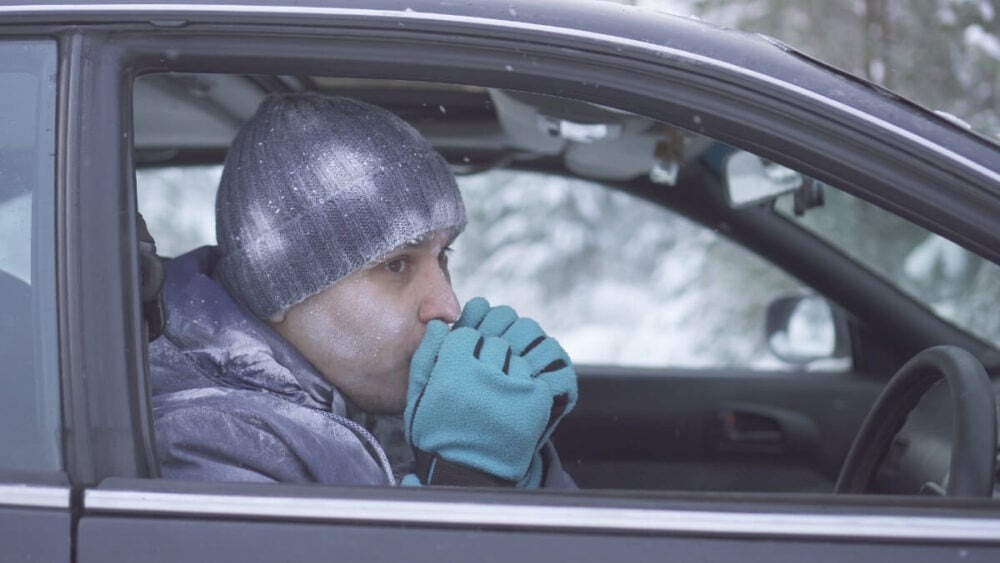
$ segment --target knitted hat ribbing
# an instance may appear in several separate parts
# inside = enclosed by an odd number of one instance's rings
[[[238,133],[227,154],[216,202],[216,231],[221,257],[217,273],[230,292],[257,316],[265,319],[319,292],[345,276],[404,245],[437,230],[462,231],[467,219],[459,190],[446,162],[413,127],[384,109],[355,100],[311,94],[269,95]]]

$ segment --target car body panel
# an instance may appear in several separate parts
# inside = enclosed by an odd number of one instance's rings
[[[0,484],[0,537],[3,541],[3,558],[13,561],[69,561],[72,547],[72,516],[70,512],[70,490],[67,486],[45,485],[12,485]],[[6,481],[16,482],[23,479],[13,475],[2,475]]]
[[[192,533],[212,545],[214,541],[196,530],[196,523],[219,522],[219,532],[229,537],[238,532],[238,523],[259,522],[261,534],[243,534],[246,541],[266,553],[300,548],[292,538],[301,533],[298,523],[334,531],[345,524],[353,531],[384,529],[393,533],[425,526],[453,528],[448,537],[460,541],[479,532],[499,531],[503,535],[546,532],[567,539],[583,532],[589,537],[622,538],[621,548],[641,535],[729,540],[752,537],[752,541],[805,543],[844,540],[859,546],[859,555],[878,553],[877,544],[887,542],[900,546],[933,543],[959,549],[980,545],[986,553],[995,554],[995,535],[999,528],[988,501],[968,504],[959,517],[954,503],[939,502],[937,512],[921,511],[927,500],[908,499],[890,510],[872,505],[860,511],[843,496],[839,503],[820,496],[787,497],[777,500],[751,495],[733,495],[708,498],[688,495],[641,492],[598,495],[551,492],[494,492],[487,490],[438,489],[421,491],[405,488],[349,488],[273,485],[221,484],[113,479],[87,493],[84,501],[90,515],[80,523],[97,537],[124,526],[143,533],[126,534],[148,539],[154,527],[121,516],[143,514],[161,524],[157,517],[168,517],[179,525],[165,528],[163,540],[172,536],[175,543]],[[560,547],[565,554],[577,552],[574,542],[556,542],[549,549]],[[104,541],[86,540],[94,553],[105,553]],[[693,551],[679,560],[705,560]],[[204,544],[192,543],[171,548],[182,550]],[[288,541],[276,541],[276,535],[287,535]],[[532,560],[549,559],[537,555],[528,557]],[[819,502],[827,508],[816,512]],[[396,550],[394,542],[385,547]]]
[[[701,538],[684,534],[629,535],[569,532],[555,533],[474,529],[406,528],[341,524],[266,523],[250,521],[151,519],[149,527],[138,528],[133,518],[85,519],[81,526],[84,532],[78,562],[126,560],[163,561],[200,560],[209,555],[215,560],[254,561],[303,560],[334,556],[344,560],[385,561],[411,560],[544,561],[569,557],[582,562],[603,562],[627,555],[630,561],[718,561],[739,553],[740,562],[802,561],[835,562],[846,560],[875,563],[897,557],[914,562],[936,562],[953,558],[964,561],[991,562],[1000,554],[999,548],[962,542],[952,546],[858,541],[790,540],[769,540],[738,538]]]
[[[73,520],[68,508],[63,510],[47,509],[37,509],[25,507],[11,508],[0,506],[0,536],[4,541],[3,558],[13,561],[71,561],[71,555],[73,531]]]
[[[571,557],[580,562],[604,562],[627,554],[630,561],[715,561],[729,558],[736,552],[744,562],[802,561],[837,562],[847,559],[861,563],[874,563],[897,557],[914,562],[936,562],[953,558],[973,562],[994,562],[1000,551],[993,547],[968,544],[957,546],[882,543],[743,539],[738,538],[718,539],[663,535],[635,537],[586,533],[543,533],[408,527],[400,529],[370,526],[301,524],[281,525],[256,522],[153,520],[151,530],[136,530],[134,520],[110,518],[84,522],[87,535],[78,562],[124,560],[165,561],[196,560],[210,553],[215,557],[243,561],[302,560],[335,556],[348,560],[385,561],[438,559],[460,561],[472,560],[488,562],[512,560],[542,561]]]

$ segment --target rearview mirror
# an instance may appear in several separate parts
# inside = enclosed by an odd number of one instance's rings
[[[773,199],[796,190],[803,184],[803,177],[796,171],[761,158],[751,153],[743,151],[736,151],[725,158],[723,169],[725,187],[730,208],[742,208]]]

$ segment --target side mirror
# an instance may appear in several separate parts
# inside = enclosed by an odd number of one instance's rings
[[[823,298],[815,294],[797,294],[777,298],[768,306],[765,327],[768,347],[773,355],[784,362],[797,365],[804,365],[823,360],[838,360],[837,365],[850,359],[848,326],[846,317],[842,312],[834,308]]]
[[[736,209],[775,199],[779,196],[795,191],[803,185],[803,176],[794,170],[763,159],[751,153],[743,151],[736,151],[726,157],[723,163],[723,177],[729,206]]]

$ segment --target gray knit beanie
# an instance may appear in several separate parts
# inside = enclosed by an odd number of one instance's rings
[[[216,202],[217,239],[221,255],[217,275],[230,292],[256,316],[266,319],[319,292],[345,276],[404,245],[436,230],[462,231],[466,222],[465,209],[453,175],[446,162],[413,127],[384,109],[354,100],[311,94],[269,95],[238,133],[227,154]]]

